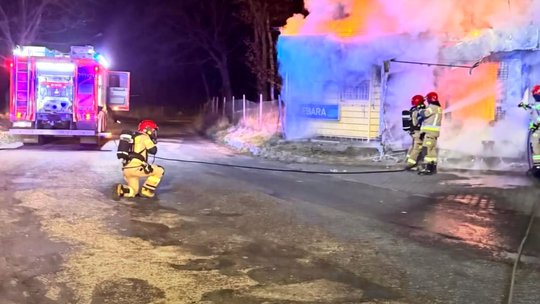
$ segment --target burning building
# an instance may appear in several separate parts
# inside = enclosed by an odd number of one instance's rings
[[[284,85],[282,96],[287,106],[285,130],[287,138],[325,137],[379,141],[388,149],[400,149],[409,144],[410,138],[401,129],[401,111],[410,107],[410,98],[414,95],[438,91],[445,114],[439,147],[448,154],[518,158],[526,151],[528,115],[516,105],[529,97],[529,87],[540,82],[539,27],[533,14],[540,5],[540,0],[521,0],[509,1],[467,0],[416,0],[402,1],[380,0],[306,0],[305,5],[310,13],[307,17],[295,16],[289,20],[278,41],[278,58]]]

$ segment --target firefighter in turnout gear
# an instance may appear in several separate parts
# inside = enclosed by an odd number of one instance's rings
[[[440,130],[441,126],[443,113],[439,101],[438,94],[435,92],[431,92],[427,94],[426,98],[428,105],[426,109],[420,112],[423,121],[419,132],[424,135],[422,146],[422,148],[426,150],[423,162],[422,168],[419,172],[420,175],[429,175],[436,174],[437,168],[437,140],[440,134]]]
[[[114,191],[117,197],[134,197],[139,195],[143,197],[154,197],[156,189],[164,173],[163,167],[147,163],[149,154],[155,155],[157,152],[157,132],[158,128],[155,122],[148,120],[143,120],[138,127],[138,131],[133,134],[125,134],[130,131],[123,131],[120,142],[125,139],[124,143],[120,143],[117,154],[118,158],[123,160],[123,172],[127,185],[117,184]],[[139,192],[139,180],[143,177],[147,178]]]
[[[411,135],[412,139],[412,143],[407,153],[407,170],[417,170],[417,164],[422,148],[423,136],[420,131],[421,121],[422,117],[418,114],[426,108],[424,103],[425,99],[422,95],[416,95],[412,97],[411,104],[412,106],[409,111],[408,124],[408,128],[405,127],[406,124],[404,122],[404,129]],[[405,115],[403,118],[406,119]]]
[[[530,136],[529,140],[531,144],[532,148],[532,154],[533,166],[530,170],[530,172],[537,176],[540,172],[540,85],[535,85],[531,91],[535,102],[534,104],[520,103],[518,106],[527,110],[530,111],[530,125],[529,123]]]

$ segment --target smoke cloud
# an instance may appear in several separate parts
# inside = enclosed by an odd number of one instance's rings
[[[287,135],[290,139],[316,135],[315,127],[317,123],[296,116],[299,105],[307,103],[336,103],[339,99],[339,92],[348,87],[353,87],[367,80],[383,83],[382,79],[373,79],[372,71],[382,66],[384,61],[392,59],[422,63],[450,64],[468,66],[483,59],[479,67],[470,74],[468,69],[397,63],[391,63],[387,86],[381,88],[385,114],[380,126],[385,144],[399,149],[411,143],[409,136],[401,130],[401,111],[410,107],[410,100],[413,95],[437,91],[446,113],[439,146],[450,154],[517,158],[525,153],[528,114],[515,106],[520,102],[529,100],[529,87],[540,82],[539,56],[530,50],[538,48],[538,31],[540,0],[437,0],[304,0],[309,16],[295,15],[289,19],[278,42],[278,59],[280,63],[280,73],[284,77],[286,89],[284,95],[287,106]],[[494,148],[486,153],[484,146],[485,141],[495,141]],[[504,111],[504,118],[493,116]],[[489,56],[501,51],[501,56]],[[501,71],[506,71],[504,78]]]

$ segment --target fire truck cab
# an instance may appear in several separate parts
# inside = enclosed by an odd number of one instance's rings
[[[43,143],[43,139],[48,136],[61,137],[79,137],[82,144],[98,144],[102,138],[107,138],[111,136],[107,131],[107,121],[112,111],[129,111],[130,99],[130,72],[108,71],[109,65],[103,56],[95,52],[93,46],[71,46],[69,53],[63,53],[38,46],[25,46],[16,48],[13,53],[13,59],[10,65],[10,120],[12,124],[8,134],[21,135],[24,144],[38,144]]]

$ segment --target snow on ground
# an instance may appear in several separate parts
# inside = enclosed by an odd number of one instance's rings
[[[274,141],[281,136],[281,126],[279,120],[279,113],[277,107],[274,109],[269,109],[262,114],[262,118],[259,118],[258,113],[249,113],[245,119],[243,117],[237,124],[231,124],[229,119],[212,114],[208,114],[197,118],[195,123],[195,127],[208,136],[212,137],[217,141],[228,145],[242,151],[249,151],[256,154],[259,149],[269,143]]]
[[[0,146],[13,143],[19,141],[17,137],[7,134],[7,132],[11,124],[7,115],[5,114],[0,114]]]

